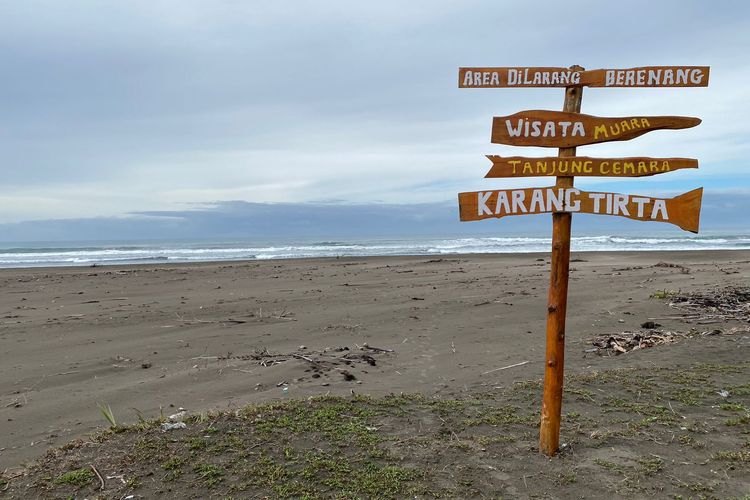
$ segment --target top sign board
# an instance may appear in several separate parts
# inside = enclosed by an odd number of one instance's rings
[[[475,67],[459,68],[459,88],[502,88],[525,87],[574,87],[578,86],[599,87],[708,87],[710,67],[706,66],[649,66],[626,69],[600,69],[587,71],[556,67]]]

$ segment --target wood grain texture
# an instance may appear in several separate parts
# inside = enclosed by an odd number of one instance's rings
[[[567,87],[573,86],[604,87],[636,87],[645,88],[668,87],[707,87],[709,82],[710,66],[648,66],[622,69],[611,69],[579,70],[557,67],[459,67],[458,86],[462,88]]]
[[[557,453],[559,448],[563,385],[564,379],[565,332],[569,275],[570,248],[572,217],[572,213],[558,212],[552,214],[552,243],[550,259],[550,284],[548,292],[548,302],[546,328],[546,343],[543,393],[540,420],[539,448],[541,453],[551,456]],[[580,113],[583,94],[583,87],[566,87],[562,112]],[[573,189],[574,176],[557,176],[555,187],[559,190]],[[563,158],[575,157],[577,148],[559,148],[558,157]],[[585,68],[572,65],[571,70],[579,71]]]
[[[694,233],[698,233],[702,192],[702,188],[697,189],[673,198],[658,198],[647,196],[600,192],[589,192],[555,186],[546,188],[534,188],[465,192],[458,195],[461,221],[472,221],[516,215],[547,213],[571,213],[580,212],[594,214],[619,216],[642,221],[667,222]]]
[[[693,117],[669,116],[599,117],[585,114],[544,110],[527,110],[510,115],[493,118],[492,135],[492,143],[520,146],[534,146],[567,148],[590,144],[615,141],[629,140],[654,130],[691,128],[701,123],[701,119]]]
[[[595,177],[599,176],[616,177],[641,177],[655,175],[685,168],[698,168],[698,160],[687,158],[662,158],[640,157],[608,158],[596,158],[583,156],[573,157],[539,157],[535,158],[515,156],[505,157],[494,155],[486,155],[493,165],[484,178],[532,177],[537,176],[580,176]]]

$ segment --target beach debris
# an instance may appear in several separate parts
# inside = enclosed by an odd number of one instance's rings
[[[658,345],[670,344],[676,342],[680,339],[691,337],[696,334],[678,332],[654,330],[648,331],[639,331],[633,332],[627,331],[616,334],[608,334],[600,335],[592,339],[592,343],[595,347],[598,354],[620,354],[629,352],[634,350],[648,348]]]
[[[522,362],[521,362],[498,368],[493,369],[482,373],[482,375],[486,375],[494,372],[503,370],[515,367],[524,365],[529,363],[529,361],[524,361]]]
[[[727,286],[718,287],[708,290],[688,293],[674,292],[665,293],[657,298],[669,299],[669,306],[678,310],[682,313],[680,318],[688,322],[706,323],[733,320],[750,323],[750,286]]]
[[[641,324],[641,328],[650,329],[654,329],[659,327],[662,326],[662,325],[653,321],[647,321]]]
[[[187,425],[183,422],[165,422],[161,424],[161,427],[162,431],[166,432],[168,431],[182,429],[186,429]]]
[[[102,476],[99,472],[97,468],[92,464],[89,465],[91,469],[95,474],[99,480],[100,482],[100,490],[104,490],[105,488],[105,481]]]
[[[730,392],[725,390],[724,390],[717,391],[717,395],[718,393],[721,397],[726,398],[730,396]]]
[[[686,274],[690,274],[690,269],[684,265],[665,262],[658,262],[658,263],[652,266],[653,267],[666,268],[672,268],[679,269],[681,273]]]
[[[179,408],[179,412],[169,416],[168,419],[169,421],[176,422],[182,421],[187,414],[187,411],[183,408]]]
[[[698,336],[731,335],[750,332],[750,328],[741,328],[735,327],[725,331],[719,330],[704,331],[692,330],[687,332],[669,331],[654,329],[643,331],[626,331],[615,334],[604,334],[591,338],[591,344],[595,347],[592,349],[585,349],[584,352],[595,352],[599,354],[616,355],[659,345],[672,344],[681,340]]]
[[[368,367],[377,366],[379,357],[389,355],[395,351],[391,349],[370,346],[366,343],[361,346],[355,344],[356,351],[352,348],[345,346],[330,346],[320,350],[314,350],[300,345],[297,352],[278,354],[269,352],[267,348],[256,348],[252,353],[237,355],[229,352],[225,355],[217,356],[200,356],[201,359],[227,363],[237,371],[244,371],[237,368],[235,362],[240,361],[256,362],[259,366],[270,367],[293,360],[299,360],[306,365],[305,371],[313,379],[319,379],[326,376],[334,370],[339,370],[347,381],[353,381],[357,378],[350,370],[358,364],[362,364]],[[255,384],[254,391],[263,390],[262,384]],[[305,380],[306,376],[294,379],[294,384]],[[280,388],[289,384],[285,380],[276,385]],[[249,374],[254,371],[245,371]],[[367,373],[365,368],[362,373]]]
[[[393,349],[382,348],[371,346],[367,343],[363,343],[361,348],[367,349],[378,352],[388,352],[386,353],[394,352]]]

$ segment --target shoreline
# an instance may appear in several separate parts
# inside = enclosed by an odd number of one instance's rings
[[[550,251],[520,252],[512,252],[482,252],[472,253],[418,254],[343,256],[325,256],[303,257],[224,260],[171,261],[140,263],[103,263],[50,266],[0,267],[0,273],[10,271],[37,270],[41,271],[72,270],[105,268],[109,269],[117,267],[130,268],[169,267],[196,267],[215,266],[231,264],[238,265],[256,263],[291,263],[314,262],[326,263],[330,261],[388,259],[411,259],[428,258],[432,259],[459,258],[492,258],[511,259],[523,256],[541,258],[550,256]],[[660,254],[676,256],[717,253],[724,254],[739,253],[746,254],[750,257],[750,248],[746,249],[701,249],[679,250],[571,250],[571,259],[582,258],[577,254],[592,255],[603,255],[624,254],[642,257],[649,255]]]

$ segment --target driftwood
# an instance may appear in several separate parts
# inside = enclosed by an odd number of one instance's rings
[[[669,306],[682,312],[685,319],[696,319],[699,323],[713,320],[720,322],[731,320],[750,323],[750,287],[730,286],[705,291],[686,293],[666,293],[670,301]]]
[[[707,331],[692,330],[688,332],[684,332],[657,330],[626,331],[614,334],[607,334],[599,335],[591,339],[591,344],[595,347],[585,350],[585,352],[595,352],[602,355],[617,355],[627,353],[635,350],[649,348],[660,345],[672,344],[681,340],[698,336],[731,335],[750,332],[750,328],[739,328],[735,327],[725,330],[716,329]]]
[[[375,356],[391,354],[395,350],[369,346],[367,343],[362,346],[355,346],[359,350],[370,350],[369,354],[352,352],[353,350],[348,347],[329,347],[319,351],[312,351],[301,345],[301,349],[306,349],[304,354],[299,352],[287,353],[271,353],[266,348],[258,349],[251,353],[236,355],[230,352],[222,356],[202,356],[194,359],[200,359],[222,361],[255,361],[259,366],[268,367],[285,362],[291,359],[297,359],[307,363],[315,373],[333,370],[344,370],[343,366],[352,366],[356,363],[362,363],[371,366],[377,366],[378,361]]]

